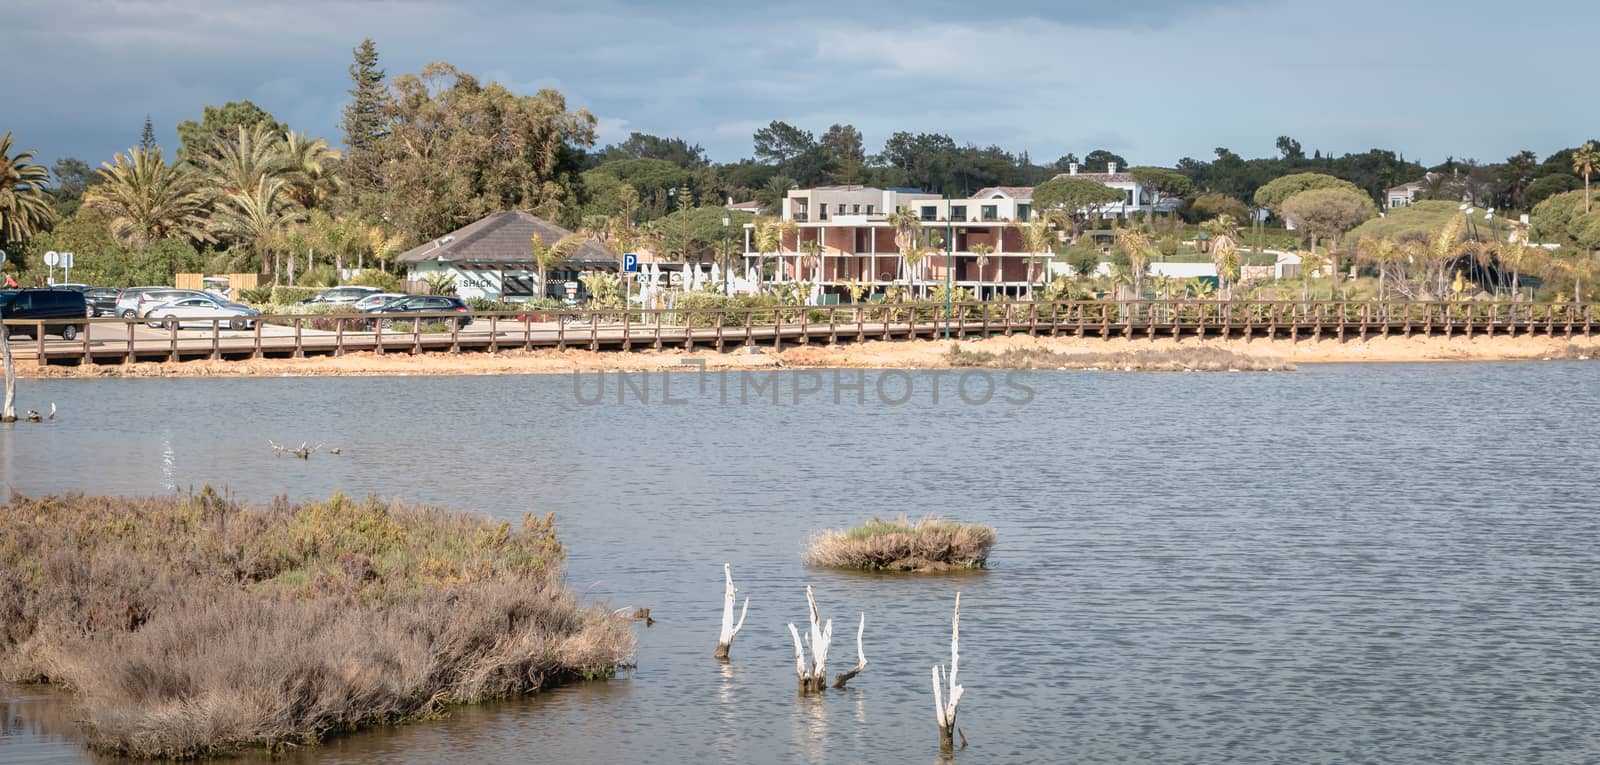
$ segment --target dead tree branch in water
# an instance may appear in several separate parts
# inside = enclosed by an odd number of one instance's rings
[[[951,660],[948,675],[948,704],[940,688],[946,681],[942,665],[934,665],[932,671],[932,680],[937,722],[941,735],[941,747],[946,750],[954,749],[953,738],[956,728],[956,719],[959,701],[965,689],[957,682],[959,655],[959,619],[960,593],[957,592],[952,622]]]
[[[864,611],[860,618],[857,637],[858,653],[858,663],[848,671],[836,675],[832,687],[836,689],[843,689],[848,681],[857,676],[867,666],[867,661],[864,656],[863,642],[864,626]]]
[[[748,610],[749,601],[747,596],[736,625],[733,619],[733,613],[737,592],[731,578],[731,564],[725,563],[725,590],[723,614],[719,641],[715,654],[716,659],[727,660],[730,655],[732,641],[741,629]]]
[[[794,641],[797,672],[801,692],[805,693],[826,690],[826,658],[831,643],[832,627],[831,618],[823,625],[820,620],[812,589],[808,584],[806,591],[809,608],[810,629],[804,641],[810,652],[811,660],[807,663],[800,635],[793,622],[788,625]]]
[[[280,456],[284,454],[289,454],[304,460],[308,460],[310,456],[320,449],[323,444],[309,445],[306,441],[297,447],[291,447],[278,444],[276,442],[269,440],[269,445],[275,450],[275,455]]]

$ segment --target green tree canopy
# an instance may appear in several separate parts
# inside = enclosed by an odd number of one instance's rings
[[[340,126],[344,134],[348,160],[345,180],[353,184],[358,193],[374,190],[379,182],[378,166],[379,162],[378,145],[386,133],[385,112],[388,107],[388,94],[384,87],[385,71],[378,67],[379,55],[374,43],[369,37],[352,51],[354,59],[348,70],[352,83],[350,91],[351,102],[346,106]]]
[[[1261,187],[1254,193],[1254,200],[1256,205],[1270,210],[1280,216],[1284,216],[1282,206],[1285,201],[1295,195],[1308,190],[1341,188],[1364,194],[1359,187],[1352,183],[1330,175],[1319,173],[1306,172],[1287,175],[1275,179]]]
[[[1531,222],[1536,238],[1543,242],[1560,244],[1563,249],[1587,251],[1600,249],[1600,208],[1585,213],[1585,193],[1581,190],[1574,190],[1550,197],[1535,208],[1531,217]]]
[[[585,110],[569,111],[563,94],[548,88],[530,96],[517,95],[498,83],[486,83],[442,61],[425,66],[420,72],[392,79],[383,138],[378,142],[388,224],[409,244],[456,228],[499,210],[523,209],[572,227],[578,224],[580,208],[577,190],[582,159],[581,149],[594,143],[595,118]]]
[[[1312,249],[1315,250],[1317,237],[1326,237],[1336,245],[1339,236],[1377,215],[1376,205],[1366,193],[1354,187],[1336,187],[1303,190],[1283,201],[1281,206],[1284,216],[1295,221],[1295,225],[1312,236]]]
[[[1067,176],[1059,176],[1035,187],[1033,194],[1033,210],[1038,211],[1057,211],[1075,217],[1087,210],[1090,215],[1101,207],[1121,201],[1124,197],[1123,192],[1092,180]]]
[[[1554,174],[1544,176],[1535,180],[1527,186],[1522,195],[1523,204],[1531,208],[1556,195],[1564,192],[1581,189],[1583,185],[1581,179],[1571,174]]]
[[[193,164],[198,162],[199,155],[211,152],[218,142],[232,140],[237,136],[240,128],[251,129],[262,127],[269,133],[280,136],[288,131],[287,126],[276,120],[273,116],[247,100],[229,103],[219,106],[204,106],[201,122],[186,120],[176,125],[180,143],[178,161]]]
[[[639,132],[632,132],[627,139],[615,144],[608,145],[594,155],[597,165],[627,160],[649,159],[665,161],[685,170],[706,167],[709,163],[701,146],[690,144],[682,138],[667,138]]]
[[[1145,195],[1151,199],[1155,196],[1154,192],[1164,197],[1186,198],[1194,193],[1194,184],[1188,177],[1172,169],[1144,166],[1128,168],[1134,179],[1145,191]]]

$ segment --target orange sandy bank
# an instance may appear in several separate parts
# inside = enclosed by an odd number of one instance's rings
[[[780,368],[946,368],[952,366],[949,341],[916,340],[791,347],[776,353],[769,348],[755,352],[673,351],[594,352],[579,350],[488,353],[403,355],[392,353],[381,356],[365,353],[331,357],[86,366],[18,367],[19,376],[27,378],[122,377],[357,376],[535,374],[557,374],[579,371],[657,370],[682,367],[687,359],[708,369]],[[1140,357],[1202,347],[1228,351],[1245,358],[1282,367],[1308,363],[1478,361],[1600,358],[1600,338],[1492,337],[1398,337],[1338,340],[1234,339],[1122,339],[1036,338],[1017,336],[961,341],[961,350],[995,354],[1017,349],[1063,354],[1117,354],[1137,370]]]

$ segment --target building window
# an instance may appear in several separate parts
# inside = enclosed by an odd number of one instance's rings
[[[868,204],[866,207],[866,215],[874,215],[874,205]]]
[[[852,214],[860,215],[861,211],[861,204],[852,204]]]
[[[837,203],[836,208],[836,214],[841,215],[845,214],[845,203]]]
[[[937,206],[922,206],[921,211],[921,219],[924,221],[932,221],[937,220]]]
[[[1131,189],[1127,189],[1125,192],[1125,204],[1131,207],[1134,203],[1134,191]]]
[[[966,205],[952,205],[950,209],[951,221],[966,221]]]
[[[984,221],[996,221],[998,218],[997,209],[997,205],[981,205],[981,219]]]
[[[1031,213],[1031,204],[1019,203],[1017,206],[1017,220],[1025,222],[1025,221],[1029,220]]]

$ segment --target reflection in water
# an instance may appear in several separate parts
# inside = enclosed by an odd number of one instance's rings
[[[162,487],[169,492],[178,489],[176,477],[177,472],[176,457],[173,446],[171,429],[162,429]]]
[[[797,745],[804,762],[821,764],[829,761],[828,701],[825,693],[814,693],[797,693],[792,714],[792,739]]]
[[[1593,649],[1600,616],[1600,515],[1581,468],[1600,463],[1600,391],[1593,363],[1309,367],[1288,375],[1032,373],[1033,405],[966,407],[954,395],[894,407],[844,402],[723,407],[713,397],[682,406],[573,404],[570,377],[30,381],[30,395],[60,402],[67,415],[45,425],[0,429],[0,490],[150,494],[211,484],[252,502],[373,492],[511,519],[553,510],[569,553],[566,581],[587,599],[651,606],[658,623],[639,632],[638,668],[610,682],[572,685],[527,700],[453,709],[447,719],[380,729],[240,765],[339,765],[378,762],[664,763],[923,762],[938,756],[928,671],[949,656],[949,602],[963,590],[962,722],[973,744],[953,755],[969,762],[1592,762],[1600,746],[1600,664]],[[804,568],[800,554],[810,533],[905,511],[993,524],[1000,532],[990,572],[972,577],[859,576]],[[807,583],[842,614],[868,613],[871,666],[845,690],[798,699],[787,620]],[[88,762],[68,712],[47,726],[25,709],[0,734],[3,765]],[[731,665],[711,666],[727,561],[754,600]],[[266,441],[340,444],[343,454],[275,460]],[[226,429],[170,425],[170,411],[226,412]],[[0,687],[5,710],[38,693]],[[281,420],[282,401],[316,417]]]

